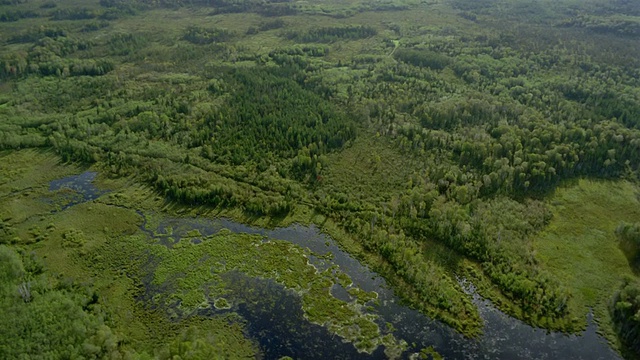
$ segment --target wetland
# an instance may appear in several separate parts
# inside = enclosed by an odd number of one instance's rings
[[[344,0],[302,1],[210,0],[0,0],[0,316],[7,324],[0,329],[0,358],[177,359],[244,358],[638,358],[640,354],[640,174],[640,9],[634,1],[586,0],[492,1]]]

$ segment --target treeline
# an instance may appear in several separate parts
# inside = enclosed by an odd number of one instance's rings
[[[229,40],[234,35],[229,31],[224,29],[212,28],[204,28],[193,25],[187,28],[183,37],[183,39],[195,44],[208,44],[218,42],[224,42]]]
[[[260,24],[261,25],[257,28],[261,31],[267,31],[281,28],[285,27],[286,24],[284,20],[280,19],[273,19],[275,20],[266,21]]]
[[[90,9],[86,8],[69,8],[67,9],[57,9],[51,12],[50,16],[52,20],[58,21],[65,20],[84,20],[93,19],[98,17],[98,13]]]
[[[46,37],[54,39],[60,37],[67,37],[67,31],[63,29],[56,27],[42,26],[36,29],[32,29],[22,32],[13,35],[8,38],[8,43],[25,43],[36,42]]]
[[[36,32],[20,35],[30,40],[35,40],[35,44],[25,53],[18,52],[3,56],[0,69],[0,78],[14,78],[30,74],[35,74],[45,76],[101,76],[115,69],[115,63],[109,59],[74,59],[67,56],[73,53],[90,48],[93,44],[86,41],[80,41],[67,37],[64,31],[52,29],[42,29]]]
[[[212,9],[210,15],[241,13],[255,13],[267,17],[274,17],[291,16],[305,14],[316,14],[338,18],[346,18],[365,11],[396,11],[407,10],[410,6],[405,4],[385,3],[378,2],[374,3],[365,3],[338,5],[333,3],[331,7],[319,7],[314,4],[301,3],[288,0],[263,1],[257,0],[136,0],[132,1],[116,0],[101,0],[100,4],[113,9],[130,7],[138,9],[159,8],[203,7]]]
[[[396,59],[416,66],[427,67],[438,70],[443,69],[452,62],[448,56],[429,50],[422,50],[406,48],[399,48],[393,54]]]
[[[636,223],[630,224],[631,223],[622,222],[616,229],[616,235],[619,237],[620,241],[628,242],[630,247],[635,247],[640,251],[640,223]]]
[[[349,25],[351,26],[337,27],[326,27],[311,29],[305,32],[301,32],[291,31],[286,34],[286,37],[297,42],[307,42],[330,43],[340,40],[354,40],[367,38],[377,35],[377,29],[367,25]]]
[[[295,56],[323,57],[329,55],[329,47],[321,45],[316,46],[312,45],[305,45],[303,46],[295,46],[284,48],[276,49],[270,52],[269,55],[275,61],[279,63],[283,63],[287,61],[275,59],[279,56],[284,55],[288,57]]]
[[[640,22],[631,17],[626,18],[586,15],[580,15],[562,22],[557,26],[566,27],[576,27],[585,28],[595,32],[628,37],[636,38],[640,37]]]
[[[215,79],[190,83],[178,78],[175,86],[168,82],[144,89],[142,93],[135,95],[106,78],[66,78],[62,87],[65,92],[37,89],[43,96],[36,105],[43,111],[79,112],[83,114],[64,121],[45,121],[29,127],[19,119],[11,120],[22,124],[12,128],[0,140],[3,148],[18,148],[28,146],[52,146],[64,161],[100,162],[116,174],[136,174],[172,199],[189,204],[228,207],[242,207],[250,214],[280,216],[292,210],[301,193],[293,180],[312,185],[321,179],[324,154],[339,149],[356,136],[356,125],[352,119],[306,86],[299,69],[283,67],[260,67],[255,69],[219,69]],[[204,112],[194,107],[193,93],[201,98],[219,99],[219,106]],[[85,112],[81,109],[95,106],[97,100],[97,111]],[[182,93],[176,90],[187,85],[192,90]],[[69,99],[78,99],[70,104]]]
[[[37,12],[30,10],[8,10],[0,12],[0,22],[14,22],[22,19],[29,18],[36,18],[40,16]]]
[[[146,8],[141,4],[136,5],[136,1],[101,0],[99,4],[107,9],[82,7],[58,8],[56,2],[45,2],[40,7],[41,11],[36,11],[29,9],[13,9],[0,11],[0,22],[15,22],[23,19],[34,18],[47,18],[53,21],[102,19],[105,20],[114,20],[126,16],[133,15]],[[11,5],[19,5],[17,3]]]
[[[456,165],[440,165],[430,171],[430,177],[439,184],[442,193],[455,193],[457,186],[470,186],[469,191],[485,196],[497,193],[520,195],[542,193],[552,189],[563,179],[579,176],[615,177],[638,171],[639,160],[640,132],[629,129],[614,121],[603,121],[598,124],[588,121],[554,124],[519,113],[518,108],[510,109],[502,105],[491,105],[491,101],[472,100],[461,103],[456,101],[438,105],[430,104],[416,110],[416,115],[421,119],[422,128],[408,125],[394,127],[400,146],[408,151],[427,153],[437,149],[450,153]],[[504,118],[510,118],[512,122],[505,122]]]
[[[0,311],[3,315],[3,325],[0,329],[0,347],[4,358],[37,357],[66,358],[106,358],[121,357],[120,340],[104,322],[104,315],[100,309],[97,294],[74,283],[61,281],[52,281],[45,275],[43,266],[35,259],[25,254],[20,254],[5,245],[0,245]]]
[[[290,196],[274,193],[267,193],[251,187],[237,184],[235,182],[222,179],[215,181],[209,175],[194,176],[179,174],[156,174],[153,183],[157,189],[167,196],[171,200],[186,204],[203,205],[227,208],[240,207],[248,214],[255,216],[267,216],[278,217],[287,215],[295,206],[295,202]]]
[[[272,1],[266,2],[255,0],[242,1],[238,0],[136,0],[132,1],[114,0],[101,0],[100,4],[105,7],[126,11],[130,9],[167,8],[194,7],[206,7],[212,9],[211,15],[236,13],[247,13],[251,12],[266,16],[287,16],[294,15],[298,13],[296,6],[292,2],[286,1]]]
[[[238,165],[250,162],[271,162],[277,159],[291,159],[299,155],[304,148],[315,149],[310,155],[316,157],[327,151],[340,148],[355,136],[355,127],[345,116],[316,94],[303,88],[293,80],[277,75],[265,69],[234,72],[231,84],[233,91],[232,98],[221,108],[207,115],[205,121],[206,127],[202,129],[201,135],[192,139],[195,146],[203,146],[203,155],[207,158],[219,162]],[[297,176],[304,176],[303,171],[310,170],[303,167],[298,168]]]
[[[616,229],[616,234],[618,238],[620,247],[625,254],[630,264],[634,269],[636,271],[640,271],[640,223],[631,224],[623,222]]]
[[[614,296],[611,308],[611,312],[618,335],[622,341],[636,356],[640,356],[640,283],[636,280],[626,279],[619,290]]]
[[[24,3],[28,0],[0,0],[0,5],[15,5]]]

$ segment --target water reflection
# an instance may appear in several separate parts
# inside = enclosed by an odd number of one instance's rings
[[[405,356],[431,345],[441,354],[449,359],[614,359],[620,358],[596,332],[596,326],[590,317],[588,329],[581,335],[567,335],[532,327],[499,311],[488,301],[483,299],[469,288],[476,305],[485,324],[482,336],[478,339],[467,339],[444,324],[429,318],[417,311],[405,306],[389,287],[384,279],[339,248],[333,240],[319,231],[315,226],[306,227],[296,224],[286,228],[278,228],[271,230],[252,227],[226,219],[211,220],[199,218],[171,218],[161,222],[160,229],[172,228],[174,237],[184,236],[188,230],[196,229],[205,236],[213,234],[224,228],[236,233],[258,234],[274,239],[289,241],[302,247],[306,247],[318,256],[311,256],[313,265],[325,267],[335,264],[344,272],[351,277],[355,285],[367,291],[376,291],[379,295],[379,305],[373,305],[373,312],[380,316],[379,325],[383,328],[390,322],[395,329],[394,336],[413,344]],[[332,289],[333,294],[340,299],[349,301],[350,296],[339,284]],[[331,261],[326,260],[326,254],[332,254]],[[316,338],[306,341],[320,341]]]
[[[92,183],[97,175],[96,172],[87,171],[78,175],[74,175],[67,177],[51,181],[49,184],[49,191],[53,192],[66,189],[72,191],[63,198],[61,210],[64,210],[72,206],[82,203],[94,200],[107,193],[107,191],[99,189]]]
[[[295,359],[384,359],[384,349],[380,346],[373,355],[359,353],[353,345],[343,341],[337,336],[331,334],[325,327],[311,323],[305,319],[300,298],[295,292],[286,289],[281,285],[270,279],[260,279],[249,277],[239,272],[233,271],[222,275],[230,293],[227,297],[228,301],[235,305],[229,310],[237,313],[247,321],[246,327],[250,337],[257,339],[265,359],[278,359],[284,356],[289,356]],[[213,307],[200,311],[200,315],[209,315],[221,312]]]
[[[590,317],[588,329],[579,336],[550,332],[532,327],[503,313],[469,289],[485,323],[483,335],[478,339],[467,339],[445,325],[401,304],[399,299],[382,278],[338,247],[332,239],[324,235],[314,226],[309,227],[298,225],[270,230],[252,227],[225,219],[181,218],[164,217],[156,228],[150,230],[144,222],[143,230],[169,247],[178,239],[197,229],[202,236],[210,236],[225,228],[236,233],[258,234],[274,239],[288,241],[309,249],[314,255],[309,257],[314,265],[323,268],[336,264],[352,279],[355,285],[367,291],[377,291],[380,301],[369,310],[379,316],[379,326],[386,329],[386,323],[391,323],[395,329],[393,335],[411,344],[410,350],[403,354],[405,358],[425,347],[432,346],[448,359],[616,359],[620,358],[596,332],[596,327]],[[300,297],[272,280],[250,278],[238,272],[228,272],[224,278],[231,292],[228,299],[232,306],[230,310],[216,310],[214,306],[199,311],[204,315],[234,310],[246,320],[249,335],[258,341],[266,359],[275,359],[285,356],[308,359],[373,359],[384,358],[383,346],[379,347],[372,355],[358,353],[354,346],[331,334],[325,327],[308,322],[304,317]],[[64,208],[95,199],[105,193],[94,186],[95,171],[50,182],[49,190],[71,189],[81,195],[66,204]],[[352,298],[342,286],[336,284],[331,291],[338,298],[348,301]],[[163,292],[161,288],[149,288],[146,296]],[[198,243],[202,237],[192,237],[192,242]]]

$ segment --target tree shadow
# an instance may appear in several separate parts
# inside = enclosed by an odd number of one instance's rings
[[[640,277],[640,255],[639,255],[632,259],[627,259],[629,263],[629,265],[632,270],[633,274]]]
[[[635,276],[640,276],[640,249],[636,249],[638,248],[629,242],[621,240],[619,243],[619,247],[625,256],[629,266],[634,274]]]

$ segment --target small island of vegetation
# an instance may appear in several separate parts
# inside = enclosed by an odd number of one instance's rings
[[[411,346],[367,308],[376,303],[376,293],[360,288],[338,267],[319,268],[311,260],[319,255],[289,242],[222,230],[206,235],[193,228],[183,232],[165,227],[166,218],[226,218],[264,228],[285,227],[294,223],[317,226],[344,250],[384,278],[407,304],[470,338],[482,335],[482,318],[464,282],[471,282],[478,293],[504,312],[534,326],[569,333],[585,330],[590,311],[611,347],[627,359],[640,358],[640,7],[633,1],[344,0],[340,1],[172,0],[0,0],[0,314],[3,320],[0,357],[10,359],[28,355],[56,358],[255,358],[266,351],[238,310],[262,297],[274,312],[278,305],[258,290],[271,287],[295,304],[301,318],[352,344],[356,355],[381,352],[393,359]],[[52,187],[50,182],[89,171],[97,188],[86,194],[73,186]],[[431,344],[420,344],[423,358],[438,356]],[[254,293],[236,285],[256,286]],[[340,285],[347,295],[335,295]]]

